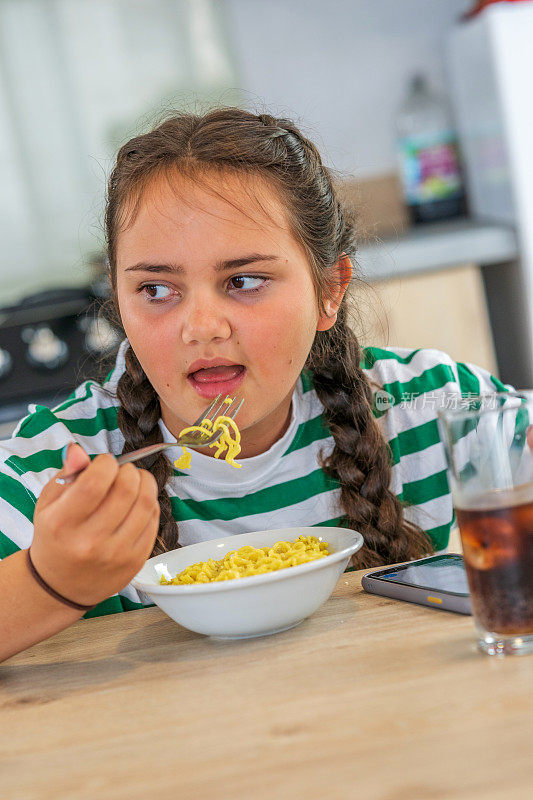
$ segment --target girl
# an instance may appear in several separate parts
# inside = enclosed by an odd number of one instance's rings
[[[128,583],[150,555],[209,538],[257,529],[304,525],[342,525],[359,530],[366,539],[355,566],[362,567],[409,560],[446,547],[453,513],[436,419],[437,405],[466,393],[505,388],[485,371],[456,363],[442,353],[429,350],[361,349],[347,322],[347,296],[354,245],[354,227],[335,194],[330,175],[313,144],[288,120],[227,107],[201,116],[180,114],[122,146],[109,182],[106,228],[113,303],[125,334],[114,368],[103,385],[88,381],[54,411],[39,407],[20,423],[12,439],[1,444],[0,520],[0,660],[53,634],[82,617],[140,608],[144,600]],[[241,469],[235,470],[208,450],[193,451],[191,469],[180,472],[172,467],[179,450],[167,450],[143,464],[118,467],[113,456],[159,441],[172,441],[221,392],[246,398],[237,420],[242,436]],[[63,464],[63,475],[87,467],[71,485],[60,485],[54,480]]]

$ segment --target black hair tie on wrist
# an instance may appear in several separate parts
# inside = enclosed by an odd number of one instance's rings
[[[31,547],[27,549],[27,556],[28,566],[32,575],[39,585],[50,595],[55,599],[74,609],[82,611],[87,611],[93,609],[96,605],[82,605],[70,600],[54,590],[40,575],[37,571],[32,560],[30,552]]]

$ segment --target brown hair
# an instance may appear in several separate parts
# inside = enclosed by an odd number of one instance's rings
[[[354,222],[341,206],[333,186],[332,175],[323,164],[316,148],[289,119],[253,114],[237,108],[220,108],[203,115],[175,114],[150,132],[133,138],[121,148],[109,181],[106,226],[113,300],[119,316],[116,294],[116,264],[117,238],[124,226],[134,217],[146,187],[154,178],[173,170],[198,180],[209,171],[230,171],[264,178],[282,197],[292,232],[307,253],[319,306],[332,290],[333,268],[344,254],[355,254]],[[327,331],[317,332],[307,362],[317,395],[324,406],[324,418],[334,440],[333,452],[320,463],[326,473],[339,481],[342,524],[361,532],[366,542],[356,561],[362,567],[407,560],[432,552],[431,542],[423,531],[404,517],[402,504],[390,490],[391,470],[390,450],[372,413],[372,389],[361,365],[361,348],[347,321],[347,297],[343,297],[335,325]],[[126,370],[118,382],[119,425],[125,439],[123,453],[161,440],[159,399],[130,346],[126,352]],[[152,553],[157,554],[178,546],[178,527],[172,516],[166,484],[171,474],[170,462],[163,453],[142,464],[157,480],[161,510],[160,530]]]

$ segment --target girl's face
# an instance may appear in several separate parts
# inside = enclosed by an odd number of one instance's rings
[[[194,421],[218,393],[246,398],[236,421],[242,433],[242,458],[264,452],[286,431],[290,418],[291,397],[317,332],[332,326],[338,304],[326,303],[327,317],[319,312],[307,256],[289,230],[282,205],[275,192],[258,179],[229,175],[212,180],[213,193],[182,179],[171,186],[165,178],[158,179],[146,190],[133,223],[119,234],[117,246],[117,294],[121,317],[129,342],[160,399],[163,421],[174,436]],[[208,447],[200,452],[214,454]]]

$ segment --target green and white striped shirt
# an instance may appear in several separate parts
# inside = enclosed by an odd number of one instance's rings
[[[324,474],[319,465],[319,453],[329,454],[335,444],[322,418],[323,407],[313,388],[310,372],[300,375],[293,397],[291,422],[285,434],[265,453],[241,461],[242,469],[230,469],[226,462],[193,451],[191,467],[187,472],[175,470],[167,486],[182,545],[248,531],[289,527],[337,525],[342,519],[338,483]],[[437,551],[446,548],[453,517],[444,453],[437,426],[437,408],[464,395],[507,388],[483,369],[455,362],[441,351],[425,349],[366,348],[362,365],[374,389],[374,411],[391,450],[392,465],[391,490],[409,506],[404,513],[429,533]],[[61,467],[61,451],[68,442],[76,441],[91,455],[107,452],[121,453],[124,440],[117,424],[116,384],[124,369],[125,342],[121,345],[114,369],[102,385],[89,381],[78,387],[69,399],[54,409],[35,407],[19,424],[10,439],[0,443],[0,559],[32,544],[34,505],[42,489]],[[85,616],[95,616],[138,608],[150,601],[129,585],[118,594],[101,603]],[[172,462],[179,457],[182,449],[166,451]],[[164,440],[173,441],[169,432],[160,420]]]

